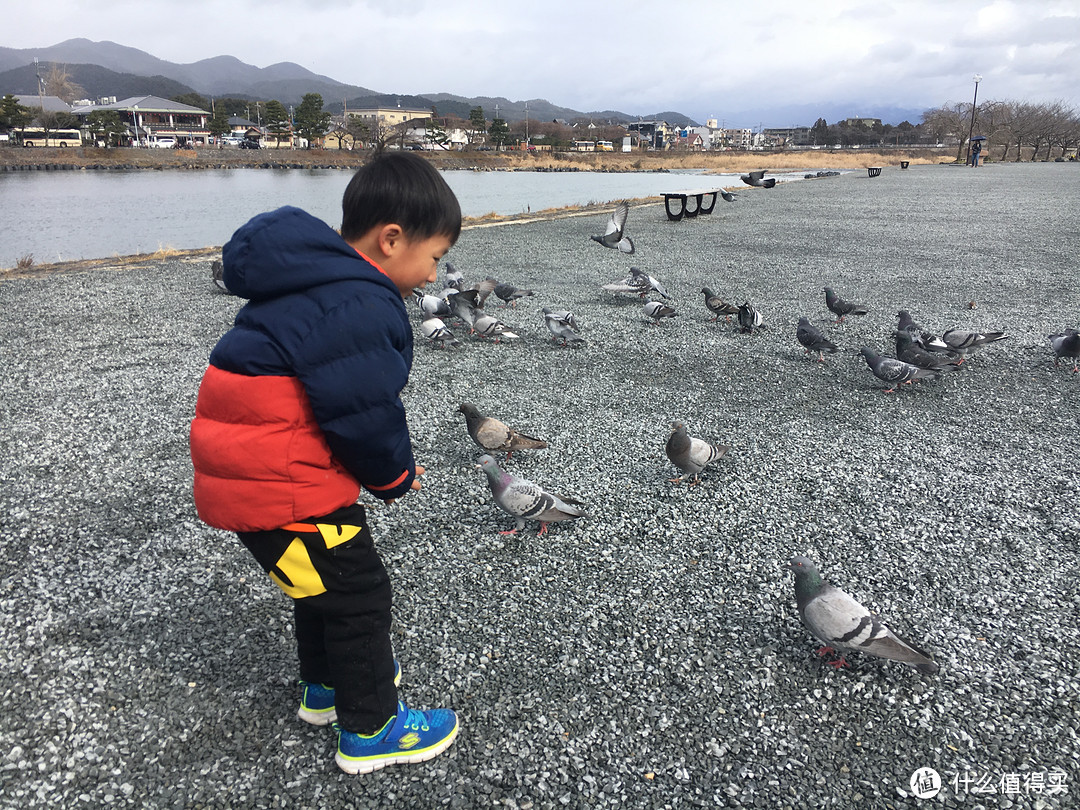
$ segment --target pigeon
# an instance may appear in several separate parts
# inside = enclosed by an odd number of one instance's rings
[[[945,372],[961,369],[959,362],[943,355],[927,351],[915,339],[911,331],[905,330],[898,330],[895,335],[896,347],[896,359],[922,368]]]
[[[722,199],[727,202],[733,202],[736,198],[737,195],[729,191],[720,188],[719,193]]]
[[[506,451],[508,460],[514,450],[543,449],[549,447],[546,441],[518,432],[496,418],[481,415],[475,405],[464,401],[458,409],[465,417],[467,429],[474,442],[485,451]]]
[[[565,323],[575,330],[580,328],[575,316],[573,312],[566,310],[555,310],[545,307],[542,311],[546,319],[551,316],[551,318]]]
[[[899,310],[898,315],[898,331],[906,331],[911,335],[915,343],[927,351],[933,352],[953,354],[942,340],[915,323],[907,310]]]
[[[748,185],[756,187],[771,188],[775,186],[777,181],[775,178],[771,178],[765,179],[764,176],[767,170],[757,170],[741,176],[741,180]]]
[[[880,355],[867,347],[862,347],[861,352],[871,370],[879,379],[892,384],[891,388],[885,389],[883,393],[894,393],[900,383],[910,383],[916,380],[927,379],[936,379],[939,374],[937,370],[922,368],[900,360]]]
[[[515,529],[499,532],[504,535],[515,534],[524,528],[526,519],[540,521],[538,536],[546,533],[548,523],[589,516],[578,501],[550,493],[529,480],[508,474],[500,468],[493,457],[485,454],[480,458],[477,466],[487,474],[489,483],[497,505],[517,520]]]
[[[658,280],[636,267],[631,267],[628,276],[620,281],[602,285],[603,289],[613,292],[622,292],[636,294],[642,297],[651,292],[656,292],[665,298],[670,299],[670,295]]]
[[[543,311],[546,325],[556,341],[561,341],[563,346],[575,344],[584,343],[584,341],[576,331],[574,327],[575,321],[573,314],[567,311],[555,312],[545,307]]]
[[[705,305],[715,316],[713,322],[717,321],[722,315],[726,320],[730,320],[730,316],[738,314],[738,306],[728,303],[718,296],[714,294],[710,288],[704,287],[701,291],[705,298]]]
[[[823,580],[816,566],[807,557],[797,556],[790,560],[789,565],[795,576],[794,587],[799,613],[807,630],[825,645],[818,654],[839,650],[842,658],[830,664],[838,668],[846,664],[843,655],[844,651],[861,651],[876,657],[899,661],[910,665],[923,674],[933,675],[939,671],[939,666],[927,652],[895,634],[878,616],[870,612],[853,597]]]
[[[213,283],[222,291],[228,294],[232,294],[223,281],[223,264],[221,260],[216,259],[211,262],[211,270]]]
[[[675,317],[678,313],[670,306],[658,301],[651,301],[644,304],[643,309],[646,316],[652,319],[651,323],[659,324],[660,320],[667,317]]]
[[[485,304],[486,300],[495,289],[498,284],[497,280],[491,277],[487,277],[481,281],[472,284],[462,292],[467,292],[476,291],[475,302],[477,306],[482,308]]]
[[[478,334],[484,337],[494,338],[495,342],[499,342],[501,338],[512,339],[518,339],[519,335],[510,330],[505,324],[495,317],[486,313],[482,313],[477,316],[472,326],[474,333]]]
[[[462,345],[439,317],[431,316],[422,320],[421,327],[423,335],[433,343],[438,346],[445,347],[458,347]]]
[[[448,297],[447,304],[451,313],[466,323],[471,332],[477,319],[481,315],[477,302],[477,291],[472,290],[454,293]]]
[[[629,209],[627,202],[623,201],[618,203],[608,223],[604,235],[592,235],[591,239],[609,248],[616,249],[625,254],[633,254],[635,249],[632,241],[629,237],[624,235],[625,226],[628,217]]]
[[[534,295],[534,291],[526,289],[519,288],[511,284],[499,283],[494,288],[495,295],[503,301],[507,305],[515,305],[520,298]]]
[[[420,289],[414,289],[413,292],[415,301],[425,316],[432,316],[436,317],[451,314],[451,310],[447,301],[438,296],[427,293]]]
[[[962,361],[968,355],[990,343],[1004,339],[1009,336],[1002,332],[979,332],[957,329],[951,329],[944,332],[941,337],[941,341],[952,351],[960,355]]]
[[[822,332],[810,323],[806,316],[799,319],[796,335],[797,340],[804,348],[806,353],[819,352],[819,362],[824,362],[824,352],[835,353],[839,350],[837,346],[825,337]]]
[[[742,333],[752,333],[754,328],[763,328],[763,319],[761,314],[750,302],[745,302],[738,307],[738,320]]]
[[[1078,358],[1080,358],[1080,331],[1069,327],[1064,332],[1048,336],[1051,347],[1055,355],[1055,368],[1062,358],[1073,358],[1073,372],[1078,372]]]
[[[464,285],[464,278],[462,273],[456,269],[453,264],[447,262],[445,266],[446,270],[445,277],[445,285],[450,288],[461,290]]]
[[[713,445],[700,439],[690,437],[687,433],[685,426],[682,422],[674,422],[673,431],[666,442],[665,451],[668,458],[684,475],[670,480],[674,483],[681,482],[687,475],[692,476],[691,486],[698,482],[699,475],[706,465],[724,456],[728,450],[728,446]]]
[[[846,315],[865,315],[869,311],[863,306],[838,297],[831,287],[825,287],[824,290],[826,305],[828,309],[838,316],[837,323],[841,323]]]

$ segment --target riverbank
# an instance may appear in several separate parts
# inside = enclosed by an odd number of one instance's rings
[[[952,158],[951,150],[926,149],[877,151],[824,149],[803,151],[698,153],[686,152],[584,153],[464,152],[422,152],[442,170],[540,171],[592,171],[639,172],[696,169],[719,172],[739,172],[765,168],[776,170],[815,170],[897,165],[903,160],[913,164],[938,163]],[[237,148],[184,150],[116,149],[81,148],[73,149],[23,149],[12,147],[0,149],[0,171],[133,170],[188,170],[241,168],[356,169],[370,153],[333,150],[242,150]]]

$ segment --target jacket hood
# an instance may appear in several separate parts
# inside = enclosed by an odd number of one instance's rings
[[[360,278],[383,284],[399,295],[396,287],[388,277],[346,242],[340,235],[321,220],[296,207],[287,206],[256,216],[237,230],[223,248],[223,281],[230,291],[241,297],[253,300],[267,299],[337,281]]]

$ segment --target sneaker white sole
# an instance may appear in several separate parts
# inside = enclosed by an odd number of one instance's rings
[[[452,744],[458,733],[461,724],[457,724],[447,737],[430,747],[415,752],[403,751],[376,757],[359,759],[351,759],[344,757],[339,750],[335,757],[335,762],[342,771],[351,775],[371,773],[391,765],[402,764],[415,764],[431,760],[443,752]]]
[[[325,726],[331,724],[337,720],[336,708],[331,708],[322,712],[311,710],[301,706],[297,713],[299,719],[312,725],[319,726]],[[396,687],[400,686],[402,675],[400,665],[395,662],[396,668],[394,683]]]

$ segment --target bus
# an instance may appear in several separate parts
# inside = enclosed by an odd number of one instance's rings
[[[56,147],[61,148],[82,146],[82,135],[80,130],[74,129],[56,129],[47,131],[43,128],[26,128],[14,131],[16,142],[25,147]]]

